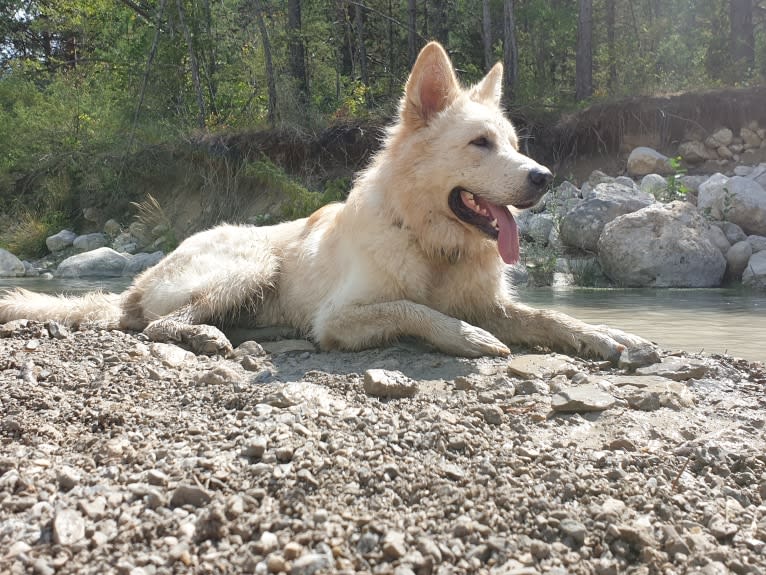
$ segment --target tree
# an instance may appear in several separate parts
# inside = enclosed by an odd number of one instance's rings
[[[268,101],[267,108],[267,120],[270,126],[274,127],[278,116],[277,94],[270,42],[267,29],[263,15],[263,8],[260,0],[254,0],[254,5],[257,27],[258,27],[264,53],[264,57],[267,80]]]
[[[302,34],[301,0],[288,0],[288,11],[287,26],[291,76],[296,81],[298,94],[299,104],[304,107],[308,101],[308,82],[305,61],[305,47]]]
[[[492,25],[490,0],[482,0],[482,35],[484,54],[484,64],[485,70],[489,70],[494,65],[492,51]]]
[[[416,0],[408,0],[408,45],[409,65],[412,66],[417,58],[417,7]]]
[[[578,101],[590,98],[593,94],[593,68],[592,39],[593,13],[592,0],[579,0],[579,10],[577,44],[576,59],[575,88],[575,96]]]
[[[730,16],[730,54],[736,81],[744,80],[750,77],[754,71],[755,63],[755,48],[753,18],[753,0],[730,0],[729,4]]]
[[[506,100],[511,101],[514,99],[518,75],[518,55],[514,17],[513,0],[504,0],[504,24],[503,28],[504,34],[503,48],[504,76],[504,92]]]

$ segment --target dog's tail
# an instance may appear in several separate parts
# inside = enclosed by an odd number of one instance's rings
[[[118,328],[121,313],[120,302],[121,296],[117,294],[101,292],[92,292],[82,296],[48,295],[17,288],[0,295],[0,324],[17,319],[25,319],[41,321],[54,320],[69,326],[75,327],[86,323],[93,323],[105,328]]]

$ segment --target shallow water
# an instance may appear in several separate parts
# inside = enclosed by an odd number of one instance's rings
[[[539,288],[518,290],[518,300],[533,306],[559,310],[591,323],[605,324],[638,334],[671,350],[703,351],[711,353],[726,353],[752,360],[766,361],[766,294],[740,290],[718,289],[605,289],[567,288],[559,289]],[[18,286],[33,290],[51,293],[79,293],[95,289],[118,292],[126,288],[130,280],[123,278],[95,280],[47,280],[35,278],[0,279],[0,288]]]

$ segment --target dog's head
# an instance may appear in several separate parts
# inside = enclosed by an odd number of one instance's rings
[[[517,135],[512,125],[504,116],[500,105],[503,68],[498,62],[476,86],[464,90],[458,82],[447,54],[439,44],[432,42],[423,48],[408,79],[400,107],[400,121],[392,130],[389,144],[400,159],[399,166],[407,166],[408,188],[411,192],[400,207],[406,213],[405,220],[420,217],[420,222],[413,221],[427,238],[427,244],[460,253],[479,240],[496,240],[499,253],[506,263],[515,263],[519,258],[519,238],[517,226],[508,206],[524,209],[535,205],[545,192],[552,179],[551,171],[519,152]]]

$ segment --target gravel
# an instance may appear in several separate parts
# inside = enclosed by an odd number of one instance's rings
[[[319,353],[306,341],[245,343],[232,360],[196,356],[173,345],[148,343],[141,335],[85,329],[73,332],[52,324],[20,321],[0,326],[0,573],[111,573],[122,575],[189,573],[365,573],[406,575],[436,573],[550,574],[687,573],[766,573],[766,373],[763,366],[724,356],[661,353],[655,370],[641,361],[622,364],[639,372],[564,356],[515,350],[512,359],[447,357],[413,343],[356,353]]]

